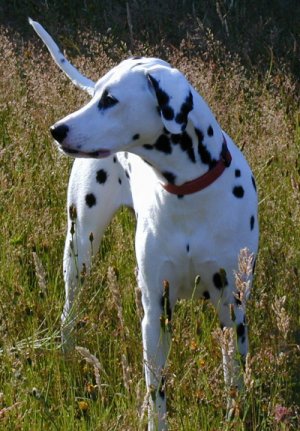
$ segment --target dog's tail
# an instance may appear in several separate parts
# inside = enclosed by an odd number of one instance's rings
[[[75,86],[79,87],[91,95],[95,94],[94,93],[94,89],[95,83],[81,74],[64,56],[57,45],[52,38],[44,28],[37,22],[29,18],[29,22],[32,26],[36,32],[45,44],[49,51],[52,57],[61,70],[69,77]]]

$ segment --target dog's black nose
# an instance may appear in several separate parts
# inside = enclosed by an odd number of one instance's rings
[[[66,137],[69,130],[69,127],[63,124],[62,125],[56,126],[52,126],[50,129],[50,131],[53,137],[57,142],[62,143],[63,141]]]

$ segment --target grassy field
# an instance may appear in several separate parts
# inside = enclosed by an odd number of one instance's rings
[[[7,12],[8,26],[1,17],[0,38],[0,308],[0,430],[59,431],[89,430],[130,431],[145,429],[144,401],[145,389],[143,377],[140,320],[135,298],[134,218],[126,208],[118,214],[107,231],[90,275],[86,277],[81,313],[76,329],[78,350],[65,358],[60,349],[60,316],[64,300],[62,258],[66,225],[66,189],[72,160],[58,154],[49,135],[49,126],[87,100],[54,65],[46,50],[25,22],[25,15],[36,13],[42,24],[48,23],[52,34],[69,53],[69,58],[87,76],[96,79],[130,53],[162,56],[182,71],[209,103],[221,124],[243,150],[253,169],[258,183],[261,238],[254,288],[248,307],[250,334],[250,355],[248,359],[245,392],[236,396],[236,416],[232,423],[225,422],[226,397],[224,391],[218,324],[214,310],[208,302],[182,301],[177,305],[172,334],[173,343],[167,370],[167,388],[170,431],[277,430],[300,430],[300,137],[299,78],[296,59],[290,50],[285,57],[273,47],[263,57],[251,47],[251,60],[240,46],[234,50],[212,30],[207,31],[202,21],[197,24],[201,30],[201,45],[195,32],[179,26],[178,32],[186,35],[178,42],[167,33],[168,21],[157,20],[160,44],[147,29],[128,32],[128,22],[135,24],[136,8],[146,2],[136,1],[123,18],[124,26],[117,37],[113,21],[108,32],[95,29],[96,1],[82,2],[81,16],[92,25],[83,29],[68,2],[64,2],[68,19],[58,31],[52,19],[55,15],[63,23],[63,14],[56,1],[50,2],[27,2],[14,1],[7,5],[1,1],[0,11]],[[222,14],[221,23],[230,36],[238,29]],[[237,6],[246,3],[234,1],[236,20],[247,17]],[[295,39],[295,53],[299,48],[299,39]],[[191,2],[176,2],[183,8]],[[128,40],[120,36],[127,29]]]

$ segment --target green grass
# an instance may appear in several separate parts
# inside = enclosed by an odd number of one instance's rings
[[[64,300],[62,265],[66,215],[66,190],[71,161],[59,155],[49,136],[48,129],[53,122],[80,106],[87,98],[72,86],[53,64],[45,49],[34,38],[34,43],[18,40],[2,28],[0,34],[1,49],[0,68],[0,288],[0,430],[143,430],[145,425],[140,421],[145,392],[143,377],[140,323],[135,300],[134,220],[131,213],[124,209],[116,217],[106,233],[90,274],[85,281],[85,289],[81,299],[82,313],[78,316],[77,345],[87,348],[101,363],[99,381],[93,365],[77,351],[66,357],[60,351],[60,316]],[[295,79],[288,70],[270,65],[266,74],[245,69],[237,56],[226,53],[221,44],[208,34],[206,41],[206,52],[190,58],[189,49],[192,39],[187,39],[180,49],[170,45],[164,46],[165,57],[184,72],[209,103],[224,128],[241,146],[257,177],[260,206],[261,241],[254,288],[248,307],[250,334],[250,364],[248,368],[251,384],[236,400],[240,416],[231,423],[226,423],[224,417],[226,402],[215,312],[207,302],[183,301],[177,305],[173,324],[172,345],[167,370],[167,387],[170,430],[236,430],[298,430],[300,426],[299,416],[300,386],[299,376],[300,306],[299,272],[300,268],[299,233],[300,217],[300,117]],[[107,37],[101,40],[95,32],[87,32],[81,45],[76,45],[76,54],[72,59],[87,75],[96,78],[129,53],[126,47]],[[162,49],[136,41],[136,53],[155,54]],[[118,273],[116,281],[109,275],[111,267]],[[95,56],[83,55],[88,45]],[[128,365],[127,373],[123,374],[124,356]],[[72,39],[65,36],[65,41],[71,43]]]

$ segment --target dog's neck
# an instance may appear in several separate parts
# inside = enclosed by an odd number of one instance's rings
[[[222,154],[222,149],[224,141],[222,130],[207,105],[199,95],[195,91],[194,96],[194,108],[187,125],[186,129],[183,133],[174,135],[164,128],[160,131],[154,143],[147,143],[134,149],[134,152],[141,157],[154,168],[163,183],[168,183],[176,185],[181,185],[197,178],[212,169],[220,158]]]

